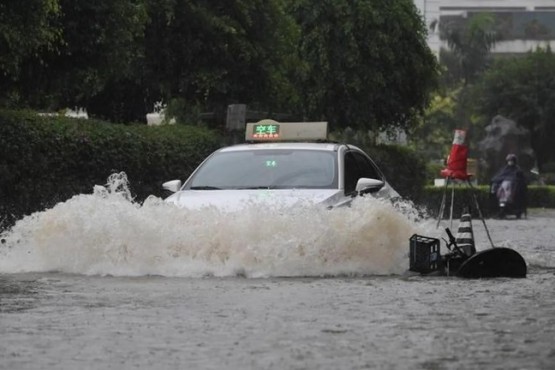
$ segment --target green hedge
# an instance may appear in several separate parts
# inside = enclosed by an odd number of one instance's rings
[[[527,197],[528,201],[528,208],[555,208],[555,186],[539,186],[533,185],[528,187]],[[456,185],[454,188],[454,217],[460,217],[463,208],[470,205],[473,217],[478,217],[472,194],[472,189],[465,185]],[[427,209],[431,216],[437,217],[444,191],[443,187],[426,186],[424,190],[424,195],[419,203],[422,206]],[[474,186],[474,190],[477,197],[480,208],[485,217],[493,217],[497,212],[494,202],[491,202],[489,186],[482,185],[480,186]],[[444,217],[448,217],[451,198],[451,187],[448,187],[446,194],[446,204],[444,213]]]
[[[123,125],[96,121],[53,116],[44,117],[31,112],[0,110],[0,230],[22,216],[50,207],[77,194],[91,193],[95,184],[105,184],[109,174],[124,171],[129,177],[132,193],[140,202],[150,195],[163,196],[162,183],[173,178],[185,179],[207,155],[221,146],[228,145],[231,137],[199,127],[174,125],[168,126]],[[425,165],[414,152],[405,147],[384,145],[368,147],[358,145],[372,156],[391,184],[402,196],[416,201],[422,198],[425,181]]]
[[[394,145],[379,145],[375,147],[367,149],[367,153],[373,158],[383,172],[391,186],[403,197],[417,202],[422,198],[424,189],[426,182],[426,166],[424,161],[420,160],[414,151],[405,147]]]
[[[91,120],[75,119],[64,117],[43,117],[31,112],[0,111],[0,229],[23,215],[43,209],[80,193],[91,193],[95,184],[105,184],[108,176],[115,172],[125,171],[130,181],[132,194],[140,201],[150,194],[162,196],[161,184],[165,181],[177,178],[185,179],[207,155],[220,146],[221,138],[218,133],[197,127],[177,126],[164,126],[150,127],[143,125],[121,125]]]
[[[424,194],[423,192],[426,182],[426,165],[424,161],[420,160],[416,153],[409,148],[396,145],[380,145],[368,147],[358,145],[361,149],[368,153],[382,171],[390,185],[403,197],[418,202]]]
[[[416,202],[419,201],[423,194],[423,189],[426,184],[427,172],[426,163],[416,151],[405,146],[395,145],[375,145],[374,141],[368,133],[363,131],[358,131],[348,128],[341,131],[332,132],[330,136],[333,140],[354,145],[367,152],[380,168],[393,188],[403,197]]]

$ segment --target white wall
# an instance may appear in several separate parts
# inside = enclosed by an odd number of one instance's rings
[[[413,0],[416,6],[424,17],[424,18],[428,33],[428,38],[427,42],[431,50],[439,57],[440,43],[438,28],[438,22],[440,13],[439,10],[441,0]]]
[[[426,24],[428,27],[428,45],[437,56],[441,47],[447,47],[440,41],[436,26],[435,31],[429,29],[430,25],[434,23],[438,23],[441,15],[456,14],[462,14],[466,11],[478,11],[482,9],[486,11],[491,9],[513,11],[523,10],[532,11],[536,10],[541,11],[555,11],[555,0],[413,0],[416,6],[424,16]],[[529,40],[515,40],[517,41],[500,42],[493,50],[494,53],[511,53],[526,52],[538,46],[545,46],[547,42],[541,42]],[[555,45],[555,39],[549,43],[553,49]]]
[[[555,0],[440,0],[440,7],[445,8],[457,8],[461,9],[474,8],[509,8],[533,10],[537,7],[550,7],[555,9]]]

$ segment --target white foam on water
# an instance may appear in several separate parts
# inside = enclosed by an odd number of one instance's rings
[[[408,269],[408,238],[413,234],[430,227],[431,222],[417,223],[414,219],[414,210],[410,205],[380,200],[371,197],[357,198],[350,207],[327,210],[318,205],[306,205],[267,208],[261,205],[250,205],[238,212],[223,212],[213,208],[194,210],[181,209],[158,198],[150,197],[142,205],[131,200],[125,176],[112,176],[107,188],[95,187],[93,194],[78,195],[47,210],[26,217],[1,236],[5,241],[0,246],[0,273],[57,271],[67,273],[125,276],[156,275],[193,277],[210,275],[259,277],[282,276],[316,276],[401,274]]]

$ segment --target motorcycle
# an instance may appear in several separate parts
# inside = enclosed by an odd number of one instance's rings
[[[497,210],[497,216],[502,219],[510,215],[514,215],[518,220],[524,215],[525,218],[527,214],[527,198],[526,200],[527,187],[525,181],[517,177],[512,179],[504,179],[490,184],[490,201],[492,209]]]

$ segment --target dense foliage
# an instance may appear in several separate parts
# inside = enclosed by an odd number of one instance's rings
[[[412,0],[348,1],[325,2],[317,0],[292,1],[295,15],[301,28],[300,53],[301,59],[307,63],[308,69],[302,80],[301,88],[306,115],[318,119],[325,119],[331,122],[333,128],[352,127],[378,130],[395,127],[410,128],[415,124],[415,118],[421,114],[429,101],[430,93],[436,82],[437,62],[426,43],[426,28],[416,9]]]
[[[496,22],[493,15],[482,13],[472,15],[466,24],[461,24],[453,21],[442,22],[440,26],[441,37],[446,40],[449,47],[449,51],[443,50],[442,57],[447,57],[447,63],[443,62],[450,68],[450,76],[447,77],[452,83],[460,81],[466,84],[475,80],[488,66],[490,58],[491,60],[490,50],[502,37],[497,31],[495,27]]]
[[[446,20],[440,24],[440,38],[448,43],[449,49],[442,48],[440,52],[441,70],[439,87],[433,94],[431,101],[421,121],[410,134],[410,146],[420,153],[426,160],[435,162],[444,160],[449,152],[455,129],[467,129],[467,143],[470,149],[470,156],[476,156],[476,145],[485,131],[477,124],[475,104],[472,88],[492,62],[491,48],[503,37],[495,29],[495,18],[488,14],[473,14],[467,22],[461,23],[455,20]]]
[[[101,0],[92,2],[80,0],[49,0],[57,3],[59,11],[55,25],[61,39],[48,49],[28,55],[23,61],[20,73],[16,74],[10,86],[11,91],[17,92],[8,105],[15,108],[26,107],[49,111],[78,106],[86,108],[91,116],[111,118],[115,121],[131,121],[138,118],[144,120],[145,114],[148,110],[145,102],[153,100],[143,88],[140,73],[144,61],[143,40],[144,27],[147,18],[144,5],[138,0]],[[20,36],[25,39],[26,34]]]
[[[159,91],[160,97],[174,108],[182,106],[185,112],[195,109],[210,111],[225,112],[228,104],[237,103],[247,103],[255,108],[261,106],[271,111],[298,108],[298,98],[290,72],[301,65],[295,53],[295,44],[298,37],[298,28],[280,0],[266,0],[211,2],[202,3],[182,0],[147,0],[149,19],[145,34],[145,48],[147,77]],[[175,108],[173,113],[184,113]]]
[[[495,66],[486,72],[482,81],[475,91],[475,102],[480,112],[485,119],[500,114],[516,122],[530,131],[532,140],[532,146],[537,158],[539,169],[544,170],[544,166],[550,162],[555,162],[555,150],[553,144],[555,136],[555,55],[549,48],[545,50],[539,49],[533,52],[528,53],[525,57],[498,61]]]
[[[454,129],[467,129],[467,143],[470,149],[470,157],[478,158],[482,155],[477,144],[487,136],[486,128],[496,116],[500,115],[516,122],[518,126],[528,129],[531,134],[531,143],[542,178],[550,181],[555,163],[555,148],[551,143],[555,135],[555,83],[555,56],[550,49],[541,49],[520,55],[500,55],[489,52],[495,43],[503,40],[504,36],[498,19],[493,16],[484,14],[475,14],[462,22],[444,21],[440,27],[440,34],[450,47],[449,50],[442,49],[441,55],[442,71],[440,79],[440,88],[435,93],[423,119],[410,136],[410,145],[429,161],[437,163],[446,158],[450,148]],[[495,164],[487,163],[486,167]]]
[[[10,39],[10,45],[23,45],[14,62],[18,68],[10,68],[10,78],[1,77],[0,99],[4,106],[52,111],[75,106],[85,107],[91,116],[117,122],[144,121],[146,112],[151,111],[156,100],[168,103],[173,113],[186,122],[193,123],[201,112],[216,112],[219,126],[223,124],[226,107],[234,103],[243,103],[258,111],[288,113],[308,119],[326,119],[335,127],[389,128],[393,126],[411,127],[428,102],[429,92],[435,81],[437,62],[426,44],[426,29],[411,0],[365,0],[324,2],[313,0],[230,0],[223,2],[202,2],[187,0],[33,0],[42,10],[34,12],[16,1],[2,2],[2,14],[17,15],[28,27],[16,27],[13,19],[0,29],[0,42]],[[0,68],[10,60],[3,52]]]
[[[55,48],[61,40],[61,30],[56,23],[60,12],[58,0],[29,0],[24,2],[17,0],[3,0],[0,4],[0,105],[6,105],[18,102],[22,93],[15,87],[15,83],[27,72],[25,62],[31,57],[38,63],[43,63],[45,56]]]
[[[159,196],[163,195],[161,185],[165,181],[177,178],[185,179],[208,154],[220,146],[219,134],[202,128],[183,126],[166,126],[150,127],[143,125],[119,125],[98,121],[57,117],[42,117],[30,112],[0,111],[0,222],[4,217],[9,220],[53,205],[78,193],[91,193],[95,184],[104,185],[108,176],[116,172],[125,171],[130,181],[132,192],[139,201],[151,194]]]

